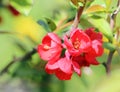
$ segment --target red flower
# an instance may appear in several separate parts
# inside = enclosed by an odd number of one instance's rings
[[[72,73],[72,63],[70,59],[69,60],[69,56],[65,56],[67,57],[60,58],[60,59],[55,61],[53,60],[49,61],[46,65],[46,72],[50,74],[54,74],[54,72],[56,76],[61,80],[67,80],[71,79]]]
[[[76,29],[71,32],[70,36],[67,37],[66,35],[64,38],[64,42],[63,47],[60,39],[56,34],[52,33],[48,33],[44,38],[43,37],[42,44],[38,46],[38,52],[40,56],[43,60],[47,60],[48,61],[45,68],[47,73],[51,74],[55,74],[58,78],[58,79],[63,80],[67,80],[71,79],[71,77],[74,71],[79,75],[81,75],[81,73],[80,69],[85,66],[90,66],[91,64],[95,65],[99,64],[96,59],[96,57],[101,56],[103,52],[102,43],[102,34],[100,33],[94,32],[94,29],[90,28],[86,30],[84,31],[86,32],[79,30],[81,29]]]
[[[60,38],[55,34],[53,33],[49,33],[43,38],[42,43],[41,45],[38,45],[38,52],[40,56],[42,59],[47,61],[54,60],[54,61],[58,59],[59,59],[60,55],[61,55],[62,47]]]
[[[88,52],[90,50],[91,46],[91,41],[89,37],[82,31],[79,29],[75,29],[71,32],[70,37],[70,38],[66,36],[64,38],[64,43],[70,54],[74,56],[77,56],[85,52]]]
[[[102,40],[102,34],[98,32],[94,32],[94,29],[92,28],[88,28],[90,29],[85,30],[85,32],[90,38],[92,42],[92,46],[91,50],[87,53],[86,54],[85,56],[87,61],[91,64],[96,64],[94,65],[99,64],[96,59],[96,57],[101,56],[103,53]]]
[[[46,65],[46,72],[50,74],[54,74],[61,80],[67,80],[71,79],[71,77],[73,73],[74,70],[79,76],[81,73],[80,69],[81,67],[80,61],[82,63],[85,63],[81,61],[83,59],[77,58],[73,58],[75,57],[71,58],[71,56],[67,50],[65,53],[65,57],[58,59],[60,60],[53,61],[53,60],[48,62]],[[79,60],[74,60],[77,59]]]

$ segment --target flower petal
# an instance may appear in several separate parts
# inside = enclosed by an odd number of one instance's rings
[[[97,56],[101,56],[103,54],[103,50],[104,50],[102,46],[102,42],[101,44],[98,40],[94,40],[93,42],[92,40],[92,47],[93,49],[91,50],[94,50],[94,54]]]
[[[54,33],[48,33],[48,35],[55,43],[60,44],[61,44],[61,41],[59,37]]]
[[[65,73],[62,71],[58,69],[55,74],[56,75],[58,79],[63,80],[70,80],[72,75],[72,73]]]
[[[96,32],[95,33],[94,28],[89,28],[85,30],[85,32],[91,39],[92,40],[97,40],[101,41],[102,39],[102,34],[100,32]]]
[[[85,56],[86,60],[89,64],[98,65],[99,63],[96,59],[95,57],[90,54],[86,54]]]
[[[58,63],[60,70],[66,73],[72,73],[72,65],[71,60],[69,60],[65,57],[66,58],[61,58],[58,62]]]
[[[59,48],[55,48],[47,50],[44,49],[44,46],[40,45],[38,47],[38,52],[41,58],[42,59],[48,61],[54,58],[54,59],[58,59],[60,56],[62,48],[61,50],[61,47],[59,51]]]
[[[74,71],[79,75],[81,75],[80,66],[78,63],[73,61],[72,63]]]
[[[56,61],[51,61],[53,60],[49,61],[48,62],[45,67],[46,72],[50,74],[51,74],[55,73],[58,68],[58,62]]]

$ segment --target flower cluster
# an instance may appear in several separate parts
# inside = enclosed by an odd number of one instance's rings
[[[63,39],[59,38],[55,33],[49,33],[43,38],[42,42],[43,43],[38,46],[38,52],[41,58],[42,59],[46,61],[47,61],[47,63],[45,67],[46,72],[50,74],[54,74],[61,80],[67,80],[71,79],[71,77],[74,71],[79,75],[81,75],[81,68],[85,66],[90,66],[91,64],[94,65],[98,65],[99,63],[98,61],[97,63],[96,57],[101,56],[103,52],[102,41],[102,34],[98,32],[94,32],[94,29],[92,28],[86,29],[85,31],[81,31],[83,30],[77,28],[72,31],[69,36],[67,35],[65,35]]]

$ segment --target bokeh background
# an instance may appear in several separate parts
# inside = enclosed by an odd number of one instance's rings
[[[70,4],[69,0],[34,0],[32,7],[29,8],[29,4],[28,2],[28,6],[24,6],[24,1],[32,1],[30,0],[12,0],[12,4],[9,0],[0,0],[0,71],[1,71],[13,60],[18,57],[22,57],[26,53],[30,51],[41,42],[42,37],[47,33],[46,28],[41,25],[38,24],[45,22],[45,18],[49,18],[54,21],[57,26],[61,21],[66,20],[64,21],[69,21],[73,20],[75,15],[76,9]],[[106,74],[105,67],[101,64],[97,66],[92,66],[88,68],[88,67],[82,69],[82,75],[78,77],[77,73],[73,74],[72,79],[68,81],[63,81],[59,80],[53,75],[48,75],[44,70],[45,62],[41,60],[37,53],[27,60],[14,63],[9,69],[6,73],[0,75],[0,92],[120,92],[120,86],[119,88],[120,82],[120,59],[119,55],[115,53],[112,64],[112,72],[111,76],[107,76]],[[21,14],[16,15],[12,13],[10,9],[8,8],[9,4],[14,6],[16,1],[20,1],[21,7],[16,6],[21,12]],[[84,29],[91,26],[87,21],[88,20],[83,18],[82,20],[81,18],[81,23],[79,26]],[[107,55],[108,51],[106,49],[104,55],[97,59],[100,63],[105,62],[107,59]],[[61,32],[61,30],[57,32],[60,36],[62,32],[68,31],[69,27],[62,30],[65,30]],[[94,0],[99,4],[103,4],[102,0]]]

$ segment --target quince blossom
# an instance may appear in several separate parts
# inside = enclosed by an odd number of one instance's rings
[[[61,40],[56,34],[52,33],[49,33],[43,38],[42,43],[41,45],[38,45],[38,52],[41,58],[42,59],[46,61],[52,60],[56,60],[60,57],[62,49]]]
[[[96,57],[100,56],[103,54],[102,39],[102,34],[99,32],[95,32],[93,28],[86,29],[85,31],[81,31],[83,30],[76,28],[78,29],[74,29],[69,35],[64,36],[63,43],[62,43],[60,38],[57,35],[53,33],[49,33],[43,38],[42,43],[42,44],[38,46],[38,52],[41,58],[42,59],[47,61],[47,63],[45,69],[47,73],[51,74],[55,74],[58,79],[63,80],[67,80],[71,79],[71,77],[74,71],[79,75],[81,75],[81,68],[87,66],[94,65],[98,65],[99,63],[96,59]]]

